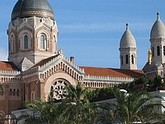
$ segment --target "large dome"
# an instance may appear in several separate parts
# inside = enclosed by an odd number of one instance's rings
[[[128,24],[126,24],[126,30],[122,36],[121,40],[120,41],[120,48],[136,48],[136,42],[134,37],[129,29]]]
[[[54,15],[51,7],[47,0],[18,0],[16,4],[13,9],[12,14],[12,15],[11,19],[13,20],[17,18],[23,18],[35,16],[38,17],[51,17],[49,18],[54,19]]]
[[[165,26],[161,19],[160,18],[159,13],[157,13],[157,19],[154,24],[151,30],[150,37],[151,38],[165,38]]]

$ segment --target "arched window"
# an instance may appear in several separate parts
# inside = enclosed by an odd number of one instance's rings
[[[14,36],[12,34],[9,45],[9,49],[12,53],[15,49],[15,47]]]
[[[46,35],[42,33],[40,37],[40,48],[42,49],[46,49],[47,40]]]
[[[134,63],[134,57],[135,56],[131,55],[131,61],[133,65]]]
[[[121,56],[121,65],[123,65],[123,56]]]
[[[163,54],[165,57],[165,46],[163,46]]]
[[[9,48],[9,52],[11,52],[11,40],[9,43],[9,47],[7,48]]]
[[[12,89],[9,90],[9,94],[11,97],[12,93]]]
[[[13,96],[15,96],[16,92],[15,93],[15,89],[13,89]]]
[[[161,47],[157,46],[157,56],[160,56],[160,48]]]
[[[154,58],[154,47],[152,47],[152,55]]]
[[[24,49],[28,49],[28,36],[26,34],[24,37],[24,45],[23,43]]]
[[[17,89],[17,96],[19,96],[20,92],[19,94],[19,89]]]
[[[126,57],[125,60],[126,60],[126,64],[128,64],[128,55],[124,56]]]

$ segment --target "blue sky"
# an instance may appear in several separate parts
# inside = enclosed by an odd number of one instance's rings
[[[63,50],[67,57],[74,56],[75,58],[75,63],[78,65],[92,66],[107,67],[119,68],[119,47],[120,39],[125,30],[125,24],[129,22],[130,29],[135,37],[137,43],[138,57],[138,68],[142,69],[147,60],[147,52],[150,46],[149,38],[150,36],[150,30],[152,26],[156,19],[156,13],[159,12],[163,23],[165,20],[165,0],[49,0],[50,3],[55,14],[55,18],[57,22],[59,31],[58,44],[58,48]],[[0,2],[0,56],[0,60],[7,60],[8,38],[6,34],[11,15],[12,10],[17,0],[5,0]]]

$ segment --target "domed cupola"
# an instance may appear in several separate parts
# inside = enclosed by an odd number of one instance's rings
[[[120,49],[119,47],[120,53],[120,68],[123,69],[137,69],[137,59],[136,46],[136,42],[134,37],[129,29],[129,27],[127,23],[126,25],[126,29],[124,33],[121,38],[120,43]]]
[[[160,16],[158,12],[157,15],[157,19],[154,24],[151,30],[150,36],[151,40],[153,37],[154,39],[157,38],[165,38],[165,26],[161,19],[160,20]]]
[[[28,69],[32,67],[35,64],[39,62],[44,59],[48,58],[57,54],[58,48],[57,49],[58,37],[58,31],[57,24],[54,18],[54,15],[49,3],[48,0],[17,0],[17,1],[13,9],[12,14],[11,20],[9,24],[8,30],[9,48],[9,55],[8,60],[13,62],[19,69],[23,71]]]
[[[16,4],[13,9],[12,14],[11,20],[13,20],[17,18],[23,18],[36,16],[37,17],[51,17],[49,18],[54,19],[54,15],[51,7],[47,0],[18,0]]]
[[[127,23],[126,25],[126,30],[122,36],[121,40],[120,41],[120,48],[136,48],[136,42],[134,37],[129,29],[129,27]]]

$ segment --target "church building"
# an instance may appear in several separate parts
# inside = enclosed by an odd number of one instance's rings
[[[105,68],[97,67],[81,66],[75,65],[74,61],[74,57],[67,58],[64,54],[62,50],[58,49],[58,28],[57,23],[55,19],[54,14],[48,0],[18,0],[15,5],[11,14],[11,20],[10,20],[7,32],[8,36],[8,44],[9,48],[8,55],[8,61],[0,61],[0,116],[4,116],[10,113],[11,111],[21,109],[26,101],[32,101],[36,99],[40,99],[43,101],[47,101],[50,94],[53,90],[53,99],[58,100],[63,99],[66,94],[64,87],[67,85],[71,85],[75,86],[80,82],[82,86],[95,89],[97,88],[112,87],[119,84],[132,82],[133,80],[138,78],[145,74],[150,75],[159,75],[164,76],[165,50],[165,27],[158,14],[157,19],[154,24],[151,30],[150,40],[151,44],[151,50],[149,55],[149,59],[145,66],[143,70],[137,70],[137,55],[136,40],[131,32],[128,24],[126,24],[126,28],[121,38],[119,47],[120,55],[119,59],[120,61],[120,68]]]

